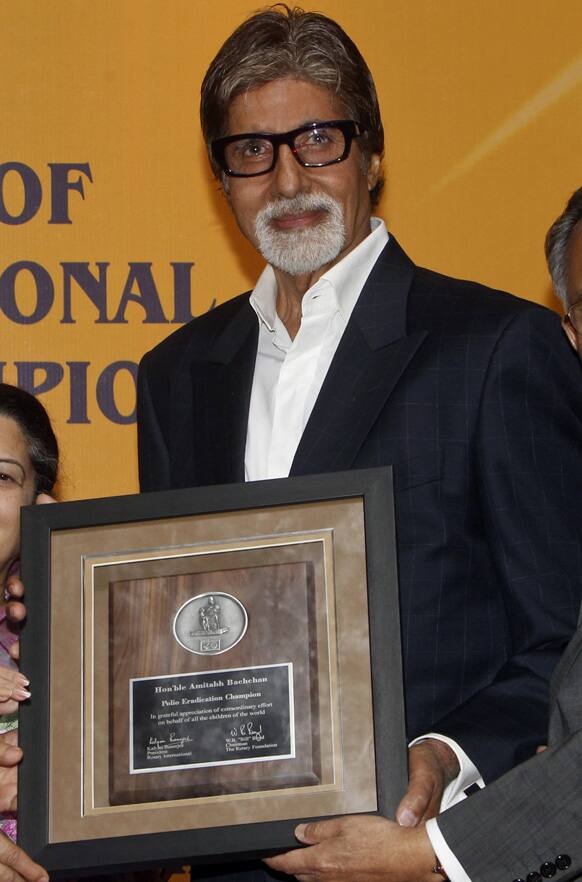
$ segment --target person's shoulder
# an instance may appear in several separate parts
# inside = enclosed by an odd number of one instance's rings
[[[159,343],[143,356],[142,363],[153,364],[158,368],[163,368],[165,363],[170,362],[175,365],[183,357],[195,353],[197,357],[204,358],[212,349],[217,339],[237,316],[244,310],[250,308],[249,303],[250,291],[232,298],[196,317],[186,324],[180,327]]]
[[[446,326],[449,332],[470,330],[474,333],[498,333],[508,326],[538,326],[559,329],[560,323],[558,315],[550,309],[534,301],[470,280],[454,278],[426,268],[416,267],[411,293],[410,306],[416,320]]]
[[[409,330],[423,329],[433,331],[441,329],[448,334],[479,333],[487,334],[498,333],[504,328],[512,325],[530,324],[559,328],[560,320],[555,312],[529,299],[472,280],[454,277],[414,263],[391,233],[391,239],[379,262],[380,269],[388,273],[398,271],[410,275],[410,286],[408,291],[407,312]]]

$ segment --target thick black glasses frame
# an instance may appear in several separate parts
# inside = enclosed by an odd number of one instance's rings
[[[299,165],[308,168],[318,168],[344,161],[349,155],[353,139],[362,136],[365,132],[358,123],[352,120],[332,120],[313,122],[285,133],[276,134],[259,132],[243,133],[216,139],[211,144],[212,156],[226,175],[233,177],[254,177],[270,173],[277,163],[280,144],[284,144],[288,146]],[[304,162],[300,157],[294,143],[295,138],[302,133],[330,127],[338,129],[343,133],[345,145],[342,155],[335,159],[319,163],[312,163]],[[225,157],[225,150],[228,145],[236,141],[253,138],[268,141],[273,146],[273,160],[270,166],[262,171],[250,173],[235,172],[229,167]]]

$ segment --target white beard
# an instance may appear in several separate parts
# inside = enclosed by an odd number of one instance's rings
[[[255,223],[255,231],[260,252],[267,262],[276,268],[292,276],[296,276],[313,273],[325,265],[334,261],[344,246],[345,240],[345,230],[342,207],[337,201],[327,194],[305,193],[292,198],[280,198],[268,204],[258,213]],[[315,225],[304,229],[284,231],[275,229],[270,225],[272,220],[290,214],[299,214],[315,210],[323,210],[327,213],[323,220]]]

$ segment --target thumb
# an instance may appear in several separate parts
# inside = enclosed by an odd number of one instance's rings
[[[50,504],[55,503],[58,501],[48,494],[44,493],[39,493],[36,498],[36,504],[42,505],[43,504]]]
[[[405,795],[402,799],[396,811],[396,820],[400,826],[409,827],[413,827],[417,826],[422,818],[431,799],[432,793],[432,786],[423,778],[411,778],[408,789]]]
[[[336,835],[337,829],[337,822],[334,820],[327,820],[329,821],[314,822],[306,824],[299,824],[295,829],[295,835],[298,840],[304,844],[313,845]]]

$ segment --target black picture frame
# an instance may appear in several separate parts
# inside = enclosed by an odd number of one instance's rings
[[[51,832],[50,790],[51,786],[49,732],[62,722],[54,718],[56,700],[51,701],[55,672],[51,666],[51,642],[64,639],[71,645],[82,639],[82,622],[78,633],[59,634],[58,623],[51,623],[51,610],[62,585],[51,583],[51,549],[56,536],[95,528],[144,523],[243,512],[252,516],[266,509],[280,510],[285,506],[299,507],[342,500],[357,500],[363,508],[368,614],[370,681],[373,709],[373,733],[377,814],[391,817],[405,789],[407,777],[392,476],[390,467],[265,481],[61,503],[56,505],[30,506],[22,510],[22,577],[26,586],[28,617],[21,636],[21,666],[33,684],[33,697],[21,706],[19,740],[25,754],[19,770],[18,841],[21,847],[56,878],[174,865],[228,863],[263,857],[298,846],[293,830],[298,822],[328,816],[315,813],[291,818],[217,826],[63,841],[56,841]],[[67,695],[65,715],[82,715],[83,696]]]

